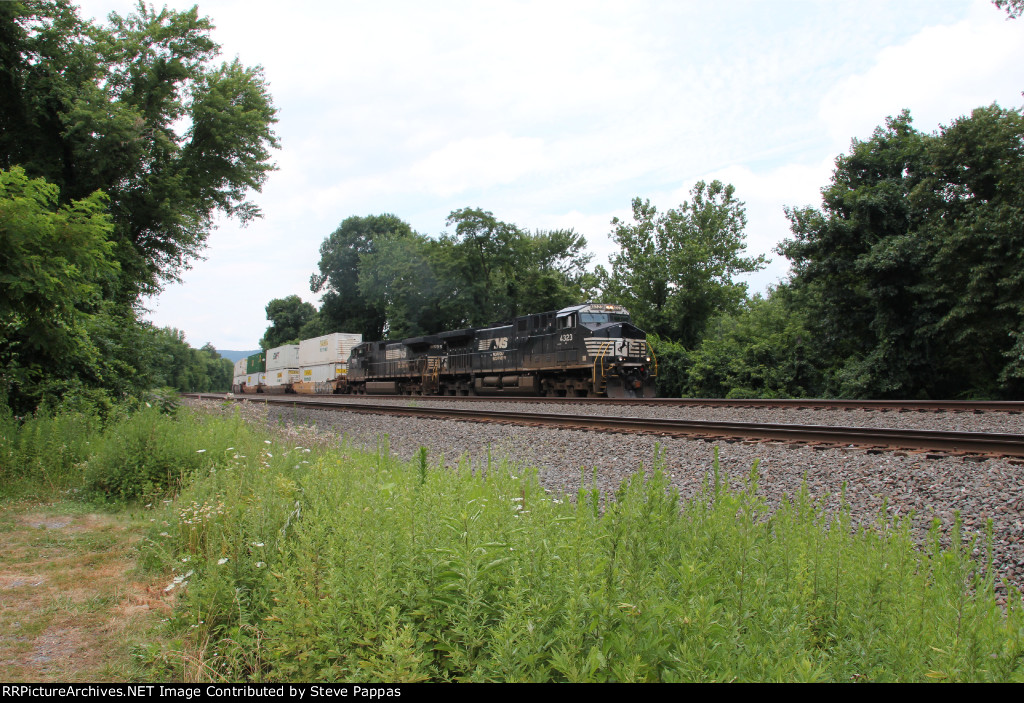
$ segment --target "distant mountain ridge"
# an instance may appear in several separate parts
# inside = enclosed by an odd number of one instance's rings
[[[223,350],[217,349],[218,352],[222,358],[228,359],[234,362],[260,352],[261,349],[250,350],[246,351],[234,350]]]

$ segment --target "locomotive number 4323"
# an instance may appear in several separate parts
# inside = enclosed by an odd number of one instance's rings
[[[567,342],[571,342],[573,339],[573,335],[571,334],[564,334],[559,337],[559,342],[562,343]]]

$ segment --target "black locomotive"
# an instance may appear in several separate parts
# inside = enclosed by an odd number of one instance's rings
[[[654,397],[654,378],[658,365],[642,330],[631,324],[628,312],[622,306],[606,304],[585,304],[550,312],[521,316],[507,323],[485,328],[456,330],[398,341],[364,342],[354,347],[348,362],[347,392],[377,394],[456,395],[504,394],[561,397]]]

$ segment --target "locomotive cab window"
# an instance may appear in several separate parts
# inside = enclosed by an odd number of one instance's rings
[[[620,322],[629,322],[629,315],[622,313],[605,313],[583,312],[580,315],[580,321],[582,325],[592,328],[605,324]]]

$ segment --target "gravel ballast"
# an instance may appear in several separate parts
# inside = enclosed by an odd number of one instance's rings
[[[714,453],[718,447],[721,470],[735,487],[741,486],[758,460],[758,490],[773,507],[785,496],[794,496],[805,483],[811,496],[822,500],[828,512],[838,509],[843,490],[854,521],[870,525],[885,509],[889,517],[913,515],[919,537],[936,516],[947,531],[959,510],[967,535],[983,535],[989,518],[993,523],[996,572],[1019,588],[1024,587],[1024,462],[1012,459],[971,460],[960,457],[929,458],[923,453],[882,451],[874,454],[858,448],[825,448],[777,443],[707,441],[659,437],[351,413],[265,406],[261,403],[242,403],[245,415],[297,440],[349,444],[375,452],[385,435],[393,455],[409,460],[423,446],[428,448],[430,464],[451,467],[470,460],[474,469],[485,468],[489,454],[492,462],[507,459],[513,466],[537,468],[541,484],[554,494],[575,495],[582,482],[594,480],[603,491],[612,492],[636,470],[650,471],[657,447],[661,450],[664,468],[684,499],[694,495],[712,470]],[[664,409],[615,406],[609,414],[656,413],[662,417],[810,424],[832,424],[1021,433],[1021,416],[1002,413],[889,413],[845,411],[705,408],[674,408],[671,416]],[[596,406],[561,411],[547,405],[516,404],[514,409],[597,415]],[[213,401],[188,401],[223,412],[224,404]],[[418,405],[445,403],[416,399]],[[494,404],[511,411],[508,403]]]

